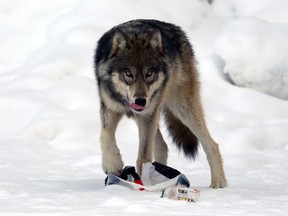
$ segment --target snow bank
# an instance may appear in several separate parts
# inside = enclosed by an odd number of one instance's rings
[[[244,18],[242,19],[238,19],[226,25],[219,36],[216,37],[215,46],[217,54],[223,59],[225,64],[224,71],[235,84],[242,87],[246,87],[261,91],[274,96],[284,99],[288,99],[288,39],[288,25],[272,24],[257,18]]]
[[[220,17],[229,18],[236,18],[251,17],[251,16],[260,18],[270,22],[280,23],[284,23],[288,24],[287,11],[288,2],[285,0],[252,0],[254,1],[248,0],[214,0],[212,6],[213,11]]]

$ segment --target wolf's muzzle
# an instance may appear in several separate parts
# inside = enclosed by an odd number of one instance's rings
[[[135,101],[135,103],[130,104],[130,108],[135,109],[133,110],[139,111],[139,112],[144,110],[145,108],[146,103],[146,99],[144,98],[136,98]]]

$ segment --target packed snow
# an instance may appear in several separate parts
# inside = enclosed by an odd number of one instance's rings
[[[0,215],[170,215],[286,215],[288,211],[287,201],[288,197],[288,100],[287,43],[288,29],[288,4],[286,0],[214,0],[212,6],[203,0],[157,0],[153,1],[139,0],[63,0],[59,1],[29,0],[25,1],[11,0],[1,0],[0,5],[0,171]],[[210,175],[208,164],[202,149],[196,161],[188,161],[170,144],[168,165],[181,171],[190,180],[192,187],[201,190],[199,202],[191,203],[160,198],[161,193],[136,191],[116,185],[104,187],[105,175],[101,168],[101,154],[99,140],[99,100],[93,69],[93,56],[97,41],[103,33],[119,23],[135,18],[152,18],[174,23],[182,27],[191,41],[197,58],[202,87],[201,92],[208,125],[212,135],[218,143],[224,160],[224,165],[229,186],[224,189],[209,189]],[[126,165],[135,165],[138,145],[137,127],[130,119],[124,119],[120,124],[117,131],[117,141]],[[165,139],[170,143],[169,137],[165,134]]]

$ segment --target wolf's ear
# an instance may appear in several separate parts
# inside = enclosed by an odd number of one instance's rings
[[[124,32],[120,31],[122,30],[117,30],[114,35],[112,43],[112,46],[111,55],[115,55],[119,50],[121,50],[125,49],[128,43],[128,41],[127,37]]]
[[[156,49],[160,52],[162,52],[162,39],[161,34],[159,30],[154,30],[156,31],[151,32],[149,36],[149,42],[150,46],[154,49]]]

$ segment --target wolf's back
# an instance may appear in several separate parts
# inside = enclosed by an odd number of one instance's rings
[[[185,34],[181,29],[181,28],[175,25],[168,23],[156,20],[142,19],[138,19],[123,23],[113,28],[108,31],[99,39],[97,48],[95,54],[95,61],[94,63],[96,67],[100,62],[104,62],[109,59],[110,53],[112,46],[112,42],[114,34],[119,30],[131,35],[131,36],[135,36],[147,33],[147,32],[155,30],[159,30],[161,34],[162,43],[164,56],[168,58],[175,58],[183,53],[183,46],[186,51],[191,52],[190,55],[194,55],[190,44]]]

